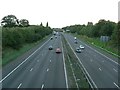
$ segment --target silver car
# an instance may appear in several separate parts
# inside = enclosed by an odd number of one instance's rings
[[[81,50],[78,46],[75,51],[78,53],[81,53]]]

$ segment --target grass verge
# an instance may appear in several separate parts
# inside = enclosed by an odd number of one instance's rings
[[[90,86],[89,83],[88,83],[86,78],[85,77],[84,73],[82,71],[78,60],[71,49],[64,37],[65,36],[62,36],[63,48],[64,48],[65,60],[66,67],[67,71],[66,69],[67,73],[68,81],[68,87],[71,88],[89,88],[90,90]]]
[[[14,60],[18,57],[27,52],[28,51],[42,42],[47,38],[49,37],[47,36],[41,40],[37,41],[37,42],[23,45],[23,47],[18,50],[10,49],[12,48],[7,48],[4,52],[4,56],[2,58],[2,62],[0,65],[1,66],[2,63],[2,66],[2,67],[9,63],[10,62]]]

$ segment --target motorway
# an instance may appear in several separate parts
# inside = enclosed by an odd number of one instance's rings
[[[2,68],[2,80],[0,80],[0,83],[2,83],[2,88],[66,88],[67,86],[66,76],[65,71],[64,57],[62,53],[58,54],[57,55],[55,51],[57,47],[60,47],[62,51],[62,47],[61,36],[58,36],[56,39],[54,36],[53,40],[50,40],[50,39],[44,43],[39,47],[25,59],[20,62],[18,61],[10,63],[10,66],[9,64]],[[53,46],[53,50],[48,50],[49,45],[51,45]],[[17,63],[18,62],[20,63]],[[16,64],[18,65],[15,65]]]
[[[119,85],[118,84],[118,68],[119,64],[117,62],[118,59],[116,58],[111,58],[110,55],[107,55],[107,56],[98,51],[93,47],[91,47],[80,40],[76,40],[78,41],[78,44],[75,44],[74,41],[74,37],[69,34],[63,34],[66,39],[70,45],[73,51],[74,51],[77,46],[78,48],[80,44],[84,45],[85,47],[84,51],[83,49],[81,53],[76,53],[76,55],[79,59],[82,64],[86,70],[90,77],[92,79],[95,86],[95,87],[100,88],[118,88],[120,89]]]
[[[65,65],[64,60],[64,54],[62,48],[61,35],[56,38],[54,36],[53,40],[50,40],[50,39],[41,44],[31,53],[29,53],[21,58],[18,59],[20,60],[16,60],[7,65],[2,68],[2,78],[0,81],[1,84],[2,82],[2,87],[5,88],[67,88],[68,86],[67,78],[66,73]],[[66,39],[79,61],[81,61],[82,64],[86,70],[90,77],[96,88],[120,88],[118,84],[118,68],[119,64],[117,62],[117,58],[115,58],[110,55],[106,54],[101,54],[103,53],[97,50],[97,49],[86,44],[80,40],[76,40],[78,41],[78,45],[74,43],[74,38],[72,35],[64,33],[62,33],[63,35]],[[81,53],[77,53],[74,51],[76,47],[77,47],[81,44],[85,46],[85,48]],[[60,47],[62,51],[62,53],[58,54],[55,53],[55,49],[58,47]],[[53,50],[48,50],[49,45],[53,45]]]

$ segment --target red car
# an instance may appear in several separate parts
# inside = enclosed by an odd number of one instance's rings
[[[61,53],[61,49],[59,48],[57,48],[56,51],[56,53]]]

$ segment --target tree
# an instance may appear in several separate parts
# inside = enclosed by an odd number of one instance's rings
[[[42,21],[40,25],[41,26],[43,26]]]
[[[46,27],[50,27],[48,25],[48,21],[46,24]]]
[[[14,15],[10,15],[3,17],[1,23],[2,26],[5,27],[13,27],[18,26],[19,22],[16,16]]]
[[[120,46],[120,21],[119,21],[114,29],[114,30],[112,34],[112,41],[114,45],[116,45]]]
[[[19,22],[19,25],[24,27],[29,26],[29,21],[25,19],[21,19]]]

